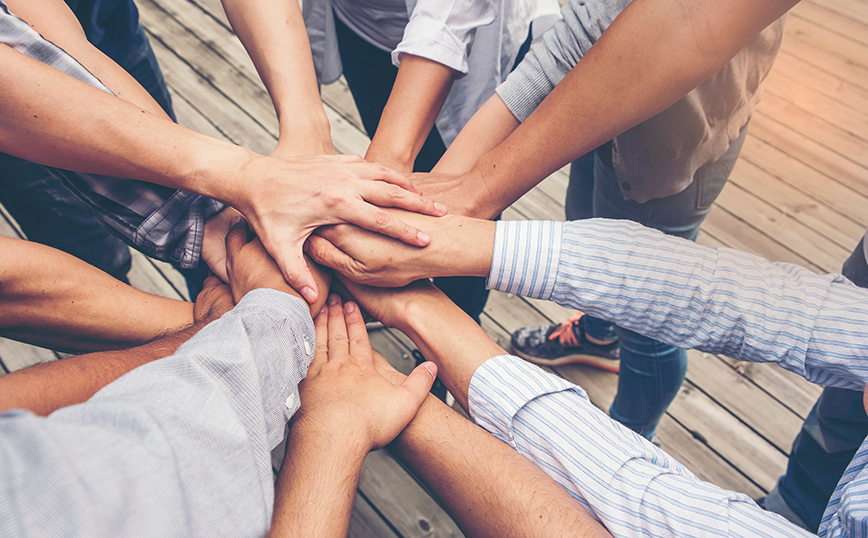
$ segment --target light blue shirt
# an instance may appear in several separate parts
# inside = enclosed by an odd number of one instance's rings
[[[794,265],[771,263],[754,256],[726,248],[711,249],[628,222],[597,219],[566,223],[544,222],[498,222],[489,288],[557,302],[677,346],[724,354],[745,361],[774,362],[817,383],[862,391],[868,381],[868,292],[836,274],[821,276]],[[746,496],[700,481],[679,463],[593,406],[580,388],[509,355],[491,359],[476,371],[470,386],[470,413],[481,425],[526,455],[575,497],[616,536],[803,536],[808,534],[777,515],[761,510]],[[820,526],[820,536],[865,536],[868,522],[868,445],[863,444],[835,491]]]
[[[144,365],[105,387],[85,403],[64,408],[44,418],[17,409],[0,414],[0,536],[61,536],[116,537],[263,536],[270,527],[274,496],[270,452],[282,439],[286,422],[299,406],[297,384],[305,377],[315,346],[315,333],[307,305],[301,300],[273,290],[254,290],[230,312],[201,330],[172,356]]]

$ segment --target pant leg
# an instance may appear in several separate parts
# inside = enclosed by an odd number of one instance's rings
[[[786,472],[766,499],[765,507],[814,532],[818,531],[819,524],[827,504],[844,471],[868,434],[868,417],[864,409],[862,392],[826,387],[811,410],[793,444]],[[868,287],[868,266],[865,259],[862,239],[843,267],[842,273],[860,287]]]
[[[398,70],[392,63],[390,54],[375,47],[366,42],[335,17],[336,30],[344,75],[360,114],[364,126],[369,136],[374,137],[381,116],[394,84]],[[478,323],[489,293],[485,286],[485,277],[453,277],[435,278],[434,282],[450,299]],[[445,152],[446,148],[435,125],[427,138],[414,163],[414,172],[429,172],[436,164]]]
[[[591,214],[595,217],[632,220],[675,236],[695,240],[701,224],[724,185],[736,161],[746,134],[746,127],[724,156],[697,171],[692,184],[685,190],[674,195],[641,203],[623,199],[616,175],[610,164],[601,159],[601,149],[595,152],[592,185],[585,174],[576,178],[575,188],[571,172],[571,196],[590,196]],[[591,336],[606,340],[616,336],[620,343],[620,367],[618,391],[609,413],[613,418],[649,439],[653,437],[660,419],[682,385],[687,369],[687,352],[589,316],[585,328]],[[570,214],[587,215],[588,200],[572,200],[569,204]],[[583,162],[580,169],[587,169],[587,163]]]

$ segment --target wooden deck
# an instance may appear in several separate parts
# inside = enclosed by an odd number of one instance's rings
[[[730,180],[703,227],[698,242],[707,245],[723,245],[756,253],[772,260],[798,263],[818,272],[836,272],[868,226],[868,5],[861,0],[803,0],[790,15],[784,47],[765,86],[765,97],[754,116],[742,154]],[[662,446],[702,478],[755,497],[769,490],[784,470],[790,445],[820,389],[773,365],[740,363],[725,357],[692,352],[686,383],[660,425]],[[137,0],[142,18],[173,94],[176,113],[183,126],[266,153],[274,146],[278,130],[271,104],[245,51],[229,29],[218,0]],[[459,529],[404,469],[382,451],[367,458],[349,536],[404,537],[461,536]],[[493,292],[483,317],[483,325],[490,335],[508,346],[509,333],[523,326],[563,320],[568,311],[556,305]],[[368,142],[346,85],[341,81],[322,89],[336,147],[340,152],[364,154]],[[505,212],[506,219],[562,219],[567,173],[561,169]],[[176,297],[184,296],[178,274],[164,264],[136,255],[130,281],[146,291]],[[613,374],[577,366],[558,369],[558,373],[584,387],[597,405],[606,409],[615,395],[617,379]],[[0,340],[0,374],[56,357],[53,352]],[[379,331],[371,335],[377,349],[405,371],[411,366],[409,340],[394,331]],[[17,234],[11,221],[0,219],[0,233]]]

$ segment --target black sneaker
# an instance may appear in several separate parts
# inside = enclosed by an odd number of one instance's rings
[[[543,366],[560,366],[570,364],[585,364],[615,373],[619,373],[619,346],[618,341],[603,345],[591,343],[585,336],[583,315],[579,313],[560,325],[548,325],[522,328],[512,334],[511,345],[516,355],[532,363]]]

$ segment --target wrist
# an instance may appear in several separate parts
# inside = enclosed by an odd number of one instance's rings
[[[488,277],[493,253],[496,222],[457,215],[448,214],[439,218],[447,232],[440,241],[435,235],[432,243],[434,247],[438,246],[435,242],[445,244],[445,252],[437,252],[434,258],[442,265],[440,273],[435,276],[467,276]]]
[[[199,159],[189,187],[183,190],[190,190],[232,206],[244,212],[249,205],[249,193],[253,192],[249,180],[257,179],[257,175],[250,172],[250,168],[260,161],[263,157],[245,148],[230,144],[226,144],[216,148],[212,151],[202,152],[198,155]]]
[[[366,161],[382,164],[398,172],[412,172],[415,160],[416,152],[402,144],[397,142],[391,143],[382,142],[383,138],[375,136],[365,156]]]

